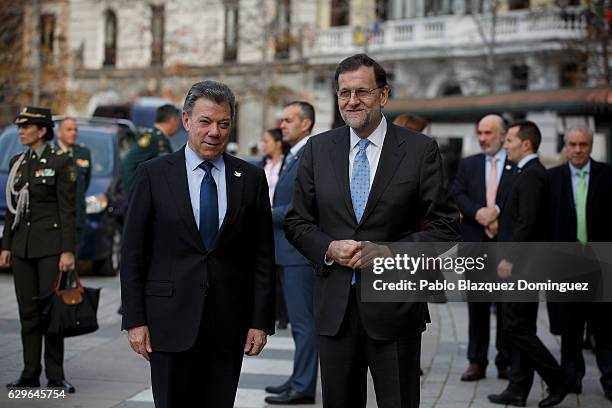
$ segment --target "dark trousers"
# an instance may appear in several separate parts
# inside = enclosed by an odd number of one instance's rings
[[[478,364],[481,368],[486,368],[488,364],[488,353],[490,337],[490,328],[491,302],[468,302],[469,331],[467,356],[471,364]],[[495,363],[498,369],[507,368],[510,363],[510,358],[509,345],[507,340],[503,335],[503,317],[500,304],[495,302],[497,323],[496,330],[496,342],[497,354],[495,359]]]
[[[511,354],[508,389],[513,392],[525,397],[528,395],[533,383],[535,370],[547,384],[551,391],[555,391],[566,385],[566,375],[554,357],[537,336],[537,324],[538,302],[514,302],[503,304],[502,309],[504,321],[504,334],[507,338],[511,347]]]
[[[47,295],[52,291],[59,271],[59,255],[29,259],[25,258],[13,257],[12,262],[14,282],[21,326],[21,335],[23,350],[24,368],[20,378],[29,379],[38,379],[42,371],[41,361],[43,338],[44,338],[44,350],[45,372],[48,379],[55,380],[64,380],[63,366],[64,344],[62,337],[48,335],[43,337],[40,325],[40,319],[36,303],[33,298]]]
[[[612,331],[609,326],[610,303],[567,303],[562,305],[564,327],[561,334],[561,365],[569,379],[570,383],[580,383],[585,374],[585,363],[583,353],[583,346],[585,325],[589,322],[595,342],[594,350],[598,367],[602,375],[600,381],[604,390],[612,392]]]
[[[283,288],[292,334],[295,344],[293,371],[289,381],[292,388],[297,391],[308,396],[315,397],[319,354],[319,343],[314,323],[313,304],[314,276],[313,268],[309,265],[299,265],[295,266],[282,266]]]
[[[284,295],[283,294],[283,278],[282,267],[276,265],[276,292],[275,315],[275,320],[279,322],[279,325],[285,325],[289,322],[287,308]]]
[[[355,288],[352,288],[345,316],[339,332],[334,336],[320,336],[321,360],[321,374],[324,408],[365,408],[367,400],[367,371],[369,367],[374,383],[378,408],[415,408],[419,406],[420,396],[420,378],[419,374],[421,343],[421,335],[405,339],[381,341],[370,338],[364,330],[359,313]]]
[[[178,408],[187,407],[212,408],[229,408],[233,407],[237,389],[246,337],[237,339],[234,344],[219,345],[212,333],[209,314],[204,311],[199,333],[194,345],[186,351],[177,353],[153,351],[150,355],[151,378],[155,408]]]

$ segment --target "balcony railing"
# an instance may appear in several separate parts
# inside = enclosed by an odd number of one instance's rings
[[[387,52],[423,49],[471,49],[485,46],[490,39],[492,19],[490,15],[463,15],[459,16],[441,16],[402,20],[390,20],[364,30],[350,26],[334,27],[317,32],[310,44],[306,44],[306,52],[309,57],[321,57],[343,55],[359,52]],[[495,26],[495,45],[510,45],[516,43],[573,40],[586,38],[586,19],[578,8],[564,10],[551,8],[542,10],[521,10],[498,14]]]

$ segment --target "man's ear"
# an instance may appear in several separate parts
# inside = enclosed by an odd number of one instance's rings
[[[302,129],[304,132],[308,132],[312,125],[312,120],[309,118],[305,118],[302,122]]]
[[[187,114],[184,110],[182,113],[182,120],[183,126],[186,131],[189,131],[190,122]]]

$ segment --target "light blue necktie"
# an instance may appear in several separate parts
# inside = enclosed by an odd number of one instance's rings
[[[210,161],[204,161],[198,166],[205,172],[201,183],[200,192],[200,205],[199,230],[206,252],[211,250],[218,231],[218,208],[217,187],[211,172],[213,165]]]
[[[351,179],[350,183],[351,197],[352,202],[357,222],[358,223],[361,221],[368,199],[370,187],[370,169],[368,159],[366,153],[366,149],[370,142],[368,139],[362,139],[358,142],[359,150],[354,160]],[[356,276],[354,271],[351,282],[353,286],[356,282]]]

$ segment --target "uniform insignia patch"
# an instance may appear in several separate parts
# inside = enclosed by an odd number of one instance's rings
[[[76,159],[76,165],[80,167],[90,167],[90,163],[89,160],[83,159]]]
[[[76,182],[77,178],[77,174],[74,167],[72,166],[70,166],[69,169],[69,177],[71,182]]]
[[[150,134],[146,134],[144,135],[138,139],[137,143],[141,148],[145,148],[149,146],[151,141],[151,136]]]
[[[51,177],[55,176],[55,169],[52,169],[47,168],[43,169],[37,169],[35,172],[35,177]]]

